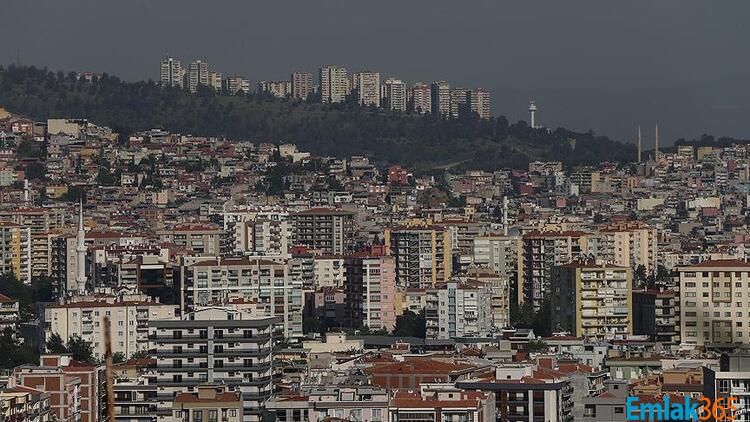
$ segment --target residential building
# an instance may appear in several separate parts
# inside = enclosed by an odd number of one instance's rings
[[[243,421],[244,406],[241,391],[229,391],[227,385],[199,385],[196,392],[181,391],[175,394],[172,412],[175,421],[192,422],[239,422]]]
[[[253,317],[249,313],[228,308],[210,307],[186,314],[184,319],[149,321],[150,357],[156,359],[157,365],[147,376],[148,384],[157,386],[157,413],[167,411],[172,414],[176,394],[195,392],[200,385],[225,383],[229,390],[242,393],[243,421],[251,422],[260,421],[265,402],[271,397],[273,390],[272,346],[274,326],[281,321],[278,317]],[[237,401],[231,401],[232,407]]]
[[[49,394],[51,409],[58,420],[68,421],[97,422],[103,414],[102,407],[104,400],[104,366],[90,364],[73,361],[69,355],[44,354],[40,356],[40,365],[25,364],[14,368],[12,376],[16,385],[33,388]]]
[[[169,57],[165,57],[160,63],[160,81],[163,86],[183,87],[185,73],[181,65],[180,60]]]
[[[418,225],[389,228],[384,229],[384,240],[387,253],[396,259],[396,280],[398,288],[423,288],[434,287],[436,283],[449,281],[452,274],[453,253],[450,231],[441,226]]]
[[[658,236],[657,229],[649,227],[641,222],[627,223],[611,224],[600,228],[599,233],[605,236],[606,242],[604,248],[597,253],[597,257],[604,259],[615,265],[636,268],[642,265],[645,269],[647,274],[653,274],[656,269],[656,265],[658,254]]]
[[[292,265],[290,261],[275,261],[260,259],[211,257],[213,258],[184,258],[180,270],[181,309],[187,312],[194,311],[202,307],[214,304],[227,304],[236,300],[253,303],[259,314],[271,317],[279,317],[279,327],[287,338],[302,337],[302,315],[303,305],[302,280],[292,275]]]
[[[490,93],[482,88],[469,90],[468,96],[469,110],[479,116],[480,119],[489,119],[491,115]]]
[[[448,385],[436,384],[434,389],[424,388],[420,391],[397,391],[392,394],[391,402],[389,408],[389,421],[410,421],[417,420],[440,421],[463,421],[496,422],[495,405],[495,394],[476,391],[463,391]]]
[[[352,251],[354,244],[354,213],[347,211],[329,208],[313,208],[308,210],[294,213],[290,215],[293,226],[293,237],[297,245],[303,246],[312,251],[318,251],[323,254],[336,254],[341,255]]]
[[[343,288],[346,278],[346,269],[343,256],[333,255],[314,256],[314,284],[316,288],[330,287],[337,288]]]
[[[363,71],[356,74],[356,81],[357,99],[359,104],[365,106],[380,107],[381,97],[380,75],[378,72],[368,71]]]
[[[490,288],[484,283],[477,280],[467,280],[463,282],[449,282],[435,288],[428,288],[426,294],[427,298],[426,315],[427,338],[449,339],[465,337],[486,337],[490,335],[493,326],[492,311],[492,293]],[[436,312],[428,312],[434,309],[437,304]]]
[[[30,285],[32,276],[32,246],[31,242],[32,238],[30,227],[6,221],[0,221],[0,274],[11,273],[20,281],[25,284]]]
[[[382,422],[388,421],[389,397],[388,393],[385,389],[371,386],[346,386],[304,385],[297,395],[285,395],[274,397],[266,403],[267,413],[267,420],[311,422],[331,419]]]
[[[349,311],[347,320],[355,327],[367,327],[371,330],[385,330],[389,332],[395,328],[396,318],[396,280],[395,261],[393,257],[362,252],[346,256],[344,263],[346,271],[346,279],[344,286],[347,307]]]
[[[747,309],[750,305],[750,264],[739,260],[713,260],[678,268],[680,312],[680,331],[682,345],[713,347],[725,347],[738,344],[747,344],[750,337],[750,314]]]
[[[489,269],[509,283],[515,292],[514,300],[517,302],[521,299],[518,293],[518,277],[523,274],[522,242],[520,236],[508,236],[494,235],[490,235],[475,237],[473,240],[473,264],[476,266]]]
[[[393,78],[389,78],[385,80],[383,87],[383,93],[382,97],[384,98],[385,102],[384,106],[388,109],[392,110],[405,111],[407,110],[407,91],[406,84],[401,80]]]
[[[451,108],[451,91],[448,82],[443,81],[432,82],[431,89],[432,112],[443,117],[448,117],[452,115]]]
[[[531,231],[522,236],[523,249],[522,254],[522,265],[518,268],[522,270],[518,287],[523,302],[531,303],[536,309],[540,308],[543,302],[549,298],[553,267],[569,263],[574,259],[588,253],[588,245],[585,233],[577,231]]]
[[[257,89],[259,93],[266,93],[274,97],[279,98],[285,98],[291,95],[292,86],[290,81],[266,80],[268,81],[262,81],[258,83],[258,87]]]
[[[51,395],[44,391],[22,386],[17,386],[0,390],[0,415],[5,421],[42,422],[52,421],[53,415],[51,408]]]
[[[470,111],[469,96],[469,90],[462,88],[454,88],[450,90],[450,116],[454,118],[464,115]]]
[[[208,86],[215,90],[216,92],[221,91],[222,87],[222,76],[220,72],[214,71],[210,71],[209,74],[208,82]]]
[[[197,90],[199,85],[208,86],[210,85],[210,75],[208,63],[202,60],[198,60],[191,63],[190,62],[187,80],[188,84],[188,88],[191,93],[195,93]]]
[[[178,224],[166,229],[158,231],[157,234],[160,242],[171,243],[178,247],[183,248],[189,251],[193,254],[203,256],[209,256],[218,255],[220,251],[221,240],[224,233],[221,227],[212,224],[192,223],[187,223],[183,224]]]
[[[175,316],[175,307],[153,301],[142,295],[128,295],[117,297],[78,297],[55,304],[48,305],[45,309],[44,320],[47,326],[47,337],[57,333],[64,341],[75,335],[91,343],[94,357],[101,360],[105,357],[104,318],[108,316],[113,340],[111,344],[113,353],[120,353],[127,358],[136,353],[146,351],[148,347],[148,321],[159,319],[169,319]]]
[[[319,72],[321,103],[336,103],[343,102],[349,94],[349,85],[347,71],[344,67],[330,66],[322,66]]]
[[[226,78],[225,83],[225,90],[232,94],[249,94],[251,90],[250,85],[250,81],[246,78],[239,75],[231,75]]]
[[[411,110],[418,113],[427,114],[432,113],[432,91],[429,85],[420,82],[415,84],[411,89]]]
[[[598,341],[625,338],[633,333],[632,276],[632,269],[591,261],[574,262],[553,268],[551,298],[552,330],[568,332],[575,336],[591,341]]]
[[[652,289],[648,290],[633,291],[633,326],[635,335],[648,335],[653,341],[667,345],[680,345],[679,319],[680,317],[679,294],[676,290]]]
[[[313,78],[311,73],[307,72],[296,71],[291,74],[291,95],[293,99],[307,100],[313,91]]]
[[[3,332],[5,329],[10,328],[14,331],[18,330],[19,316],[19,302],[7,296],[0,294],[0,332]]]

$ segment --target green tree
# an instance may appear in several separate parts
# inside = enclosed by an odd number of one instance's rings
[[[14,329],[10,327],[6,327],[0,334],[0,369],[10,369],[22,364],[31,364],[38,363],[38,356],[34,350],[18,338]]]
[[[91,342],[89,342],[81,338],[80,336],[74,335],[69,338],[67,346],[67,351],[71,354],[73,359],[77,361],[90,363],[94,363],[95,361],[93,354],[93,350]]]
[[[65,345],[64,341],[58,333],[52,333],[50,337],[46,343],[46,348],[47,352],[52,353],[66,353],[69,351]]]
[[[426,320],[424,310],[423,310],[418,314],[408,310],[396,318],[396,324],[393,333],[394,336],[405,337],[409,337],[426,338]]]
[[[126,361],[126,360],[125,356],[123,352],[117,352],[112,355],[112,359],[113,363],[122,363]]]

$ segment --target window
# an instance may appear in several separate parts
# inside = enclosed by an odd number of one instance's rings
[[[200,410],[194,410],[193,413],[193,421],[196,422],[202,422],[202,411]]]
[[[624,412],[624,408],[620,406],[615,406],[614,411],[615,414],[623,414]]]
[[[211,422],[217,422],[218,420],[218,411],[216,410],[209,410],[208,417],[208,421]]]

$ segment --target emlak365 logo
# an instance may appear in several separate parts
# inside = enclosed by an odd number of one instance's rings
[[[737,409],[733,404],[737,399],[736,397],[718,398],[714,401],[704,396],[697,400],[687,397],[679,401],[673,401],[666,394],[661,402],[641,402],[639,397],[627,397],[626,417],[627,421],[651,421],[655,420],[670,421],[726,420],[730,421],[735,419]]]

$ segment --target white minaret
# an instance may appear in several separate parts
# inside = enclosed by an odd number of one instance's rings
[[[659,152],[659,131],[658,122],[655,127],[655,155],[654,157],[658,162],[660,153]]]
[[[86,255],[87,249],[85,243],[85,231],[83,221],[83,208],[82,197],[79,201],[79,216],[78,229],[76,239],[77,272],[76,282],[77,288],[79,294],[85,294],[87,278],[86,275]]]
[[[642,159],[642,138],[641,127],[639,124],[638,128],[637,147],[637,157],[638,163],[641,163]]]
[[[535,116],[538,109],[536,105],[534,100],[533,99],[529,101],[530,122],[530,127],[533,128],[537,128]]]

